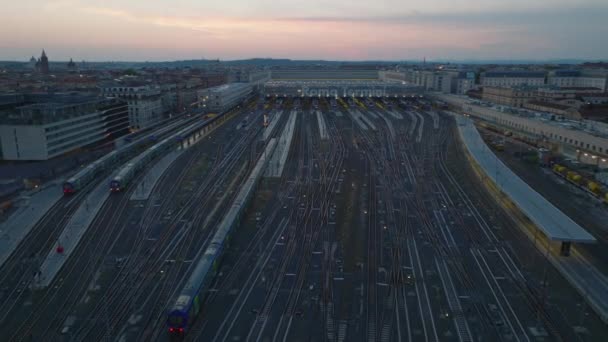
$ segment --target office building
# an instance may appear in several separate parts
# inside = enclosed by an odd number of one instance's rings
[[[29,96],[25,95],[13,96],[10,104],[5,103],[0,114],[0,138],[2,158],[6,160],[45,160],[61,155],[79,148],[97,143],[103,140],[110,140],[128,133],[128,113],[127,104],[122,100],[101,98],[91,95],[68,94],[64,95]]]

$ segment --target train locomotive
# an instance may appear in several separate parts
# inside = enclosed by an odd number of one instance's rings
[[[65,195],[70,195],[80,190],[89,183],[89,182],[97,177],[99,173],[112,166],[123,157],[126,152],[126,149],[118,149],[120,150],[115,150],[100,158],[81,170],[64,182],[63,187],[63,191]]]
[[[224,250],[229,243],[232,231],[237,226],[245,208],[243,204],[248,202],[254,191],[256,181],[264,169],[265,163],[258,162],[228,211],[212,238],[210,243],[202,256],[168,312],[167,320],[168,332],[171,339],[182,339],[186,334],[201,311],[201,304],[217,273],[219,264]],[[277,142],[272,138],[267,147],[271,154]]]
[[[125,139],[129,143],[114,150],[102,157],[98,159],[79,171],[63,183],[63,191],[64,195],[70,195],[79,191],[106,170],[115,168],[116,165],[127,158],[140,148],[148,144],[152,141],[156,141],[159,135],[169,132],[176,127],[185,123],[187,124],[195,121],[195,119],[191,119],[183,122],[176,122],[165,127],[158,131],[141,136],[135,134],[129,139]]]
[[[205,252],[200,263],[196,267],[186,284],[179,294],[176,301],[169,310],[167,321],[169,335],[171,339],[178,340],[183,338],[196,318],[201,313],[201,305],[208,288],[212,282],[217,272],[219,260],[223,251],[223,241],[218,241],[215,237],[212,242]]]

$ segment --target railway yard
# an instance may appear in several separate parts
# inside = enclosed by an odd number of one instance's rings
[[[36,273],[48,253],[53,251],[64,227],[95,184],[85,185],[81,190],[58,201],[36,225],[0,269],[0,336],[7,341],[165,341],[176,336],[167,315],[193,277],[203,255],[216,248],[222,253],[207,270],[193,305],[198,313],[177,336],[192,341],[605,341],[608,328],[518,227],[511,211],[504,210],[478,180],[466,158],[452,116],[433,110],[426,101],[417,98],[328,100],[324,99],[256,98],[236,109],[228,120],[189,146],[181,145],[182,152],[163,174],[147,199],[131,199],[146,180],[148,168],[134,176],[130,186],[110,195],[77,246],[48,287],[36,288]],[[239,194],[258,164],[270,159],[267,172],[255,184],[250,203],[241,203]],[[225,216],[236,206],[242,207],[227,238],[219,246],[214,242]],[[265,149],[277,140],[286,158],[266,156]],[[264,114],[276,121],[264,128]]]

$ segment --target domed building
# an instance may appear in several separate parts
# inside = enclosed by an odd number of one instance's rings
[[[28,67],[33,70],[37,69],[36,68],[36,65],[37,61],[35,57],[32,56],[30,60],[29,59]]]

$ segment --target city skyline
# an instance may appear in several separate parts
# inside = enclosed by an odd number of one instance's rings
[[[608,16],[608,6],[597,0],[584,0],[574,4],[561,0],[529,3],[521,0],[511,1],[508,5],[495,1],[464,0],[456,4],[443,0],[434,0],[417,3],[384,0],[379,2],[354,4],[340,1],[313,0],[303,4],[292,1],[277,4],[264,0],[252,2],[234,1],[229,4],[200,4],[193,1],[176,1],[169,6],[159,1],[122,3],[118,1],[36,1],[7,4],[0,32],[0,60],[28,60],[32,55],[37,56],[44,47],[52,60],[120,61],[163,61],[207,58],[229,60],[259,57],[302,59],[348,60],[420,60],[425,57],[429,60],[492,60],[601,59],[608,56],[608,46],[602,42],[608,31],[603,19]]]

